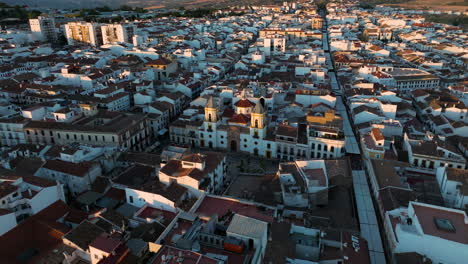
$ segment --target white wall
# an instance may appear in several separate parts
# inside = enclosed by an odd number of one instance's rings
[[[1,215],[0,216],[0,236],[4,234],[15,227],[17,225],[15,213],[14,212],[10,212],[12,213]]]
[[[61,200],[65,202],[64,192],[63,189],[63,185],[60,184],[58,185],[44,188],[31,199],[29,203],[31,207],[31,211],[33,215],[39,212],[50,205],[58,200]]]
[[[147,203],[152,207],[161,209],[169,211],[175,211],[175,206],[173,202],[158,194],[151,193],[137,190],[128,188],[125,188],[126,196],[127,203],[140,208],[144,206]],[[131,197],[133,197],[133,204],[131,201]]]

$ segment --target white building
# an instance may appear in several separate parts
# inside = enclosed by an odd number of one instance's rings
[[[25,135],[23,130],[25,126],[29,121],[28,119],[21,117],[18,117],[10,119],[0,119],[0,135],[1,145],[13,146],[26,143]]]
[[[286,38],[283,36],[278,35],[274,35],[274,36],[264,38],[264,42],[263,44],[264,48],[263,52],[264,51],[267,56],[280,53],[285,52],[286,48]]]
[[[131,42],[136,31],[136,26],[132,24],[107,24],[102,26],[101,27],[102,37],[104,45],[109,44],[123,43],[123,42],[127,43],[131,43]]]
[[[224,183],[225,172],[227,171],[225,157],[222,153],[212,152],[206,152],[202,154],[198,153],[185,155],[179,159],[174,159],[167,162],[159,171],[159,181],[168,185],[173,182],[175,182],[185,187],[198,197],[203,192],[213,193],[221,191]]]
[[[298,161],[280,164],[280,169],[278,173],[281,186],[283,202],[285,206],[300,207],[310,207],[308,205],[327,204],[328,200],[328,175],[324,160],[310,160],[308,161]]]
[[[84,22],[70,22],[65,25],[65,33],[67,41],[69,45],[86,44],[94,46],[100,46],[102,43],[102,38],[101,29],[100,25],[94,23]]]
[[[203,122],[188,122],[184,120],[178,120],[170,125],[170,138],[172,142],[179,144],[190,144],[194,146],[203,148],[246,152],[258,156],[288,160],[318,158],[334,158],[344,156],[344,139],[339,127],[335,127],[336,122],[341,122],[341,118],[335,118],[334,112],[326,115],[307,117],[308,124],[295,125],[281,124],[270,122],[265,108],[271,109],[265,98],[251,98],[233,102],[232,108],[222,109],[222,98],[215,99],[211,96],[205,106]],[[330,129],[332,125],[335,129]]]
[[[410,164],[419,167],[433,169],[446,166],[450,168],[466,169],[466,160],[457,148],[442,140],[438,137],[432,138],[427,138],[423,140],[411,140],[405,132],[404,137],[404,144],[403,146],[404,150],[408,151],[408,156]]]
[[[58,38],[57,33],[55,27],[55,23],[54,18],[46,17],[39,16],[37,19],[30,19],[29,22],[31,30],[34,34],[38,34],[38,37],[43,40],[50,42],[56,42]]]
[[[36,172],[36,176],[50,180],[57,181],[66,186],[67,191],[71,193],[72,195],[76,195],[90,189],[92,184],[97,177],[101,175],[101,167],[98,163],[90,162],[84,162],[76,163],[58,160],[49,160]]]
[[[393,253],[415,252],[425,256],[433,261],[431,263],[465,263],[468,258],[468,238],[466,235],[468,232],[468,219],[466,213],[463,211],[415,202],[410,202],[407,209],[398,209],[388,212],[385,219],[387,226],[393,227],[393,232],[387,232],[390,247]]]
[[[439,167],[441,168],[437,168],[436,174],[440,189],[445,202],[449,206],[454,208],[465,209],[468,204],[468,170],[444,167]]]
[[[10,177],[7,179],[0,179],[0,236],[16,226],[16,218],[22,217],[34,215],[50,205],[59,200],[65,201],[65,197],[63,187],[60,183],[32,176],[23,176],[14,178]]]

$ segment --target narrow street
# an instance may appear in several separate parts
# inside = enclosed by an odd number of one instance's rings
[[[379,224],[370,190],[370,186],[366,175],[366,171],[358,168],[353,168],[352,174],[353,178],[353,186],[357,207],[361,236],[367,240],[371,261],[372,264],[385,264],[386,260],[380,230]],[[354,131],[351,123],[352,119],[344,103],[344,99],[342,96],[344,92],[337,79],[336,72],[329,48],[329,37],[327,31],[327,25],[325,12],[321,12],[324,19],[323,26],[323,49],[325,53],[329,70],[328,74],[332,90],[336,96],[336,108],[343,119],[343,128],[345,136],[345,146],[347,154],[356,155],[360,155],[359,163],[363,163],[362,154],[359,145],[359,137]]]

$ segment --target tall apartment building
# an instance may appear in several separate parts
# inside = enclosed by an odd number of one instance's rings
[[[131,42],[136,30],[136,26],[132,24],[107,24],[102,26],[101,27],[102,36],[103,40],[103,45],[108,44],[126,42]]]
[[[46,17],[39,16],[37,19],[30,19],[29,21],[30,27],[32,32],[38,34],[40,38],[46,41],[50,42],[54,42],[58,39],[56,30],[55,29],[55,22],[54,18]]]
[[[101,28],[99,24],[92,23],[86,22],[70,22],[65,25],[65,32],[68,44],[71,45],[84,44],[88,44],[94,46],[98,46],[102,45],[102,37]]]

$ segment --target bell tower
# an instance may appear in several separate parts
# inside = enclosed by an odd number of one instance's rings
[[[205,122],[207,122],[216,123],[218,119],[217,115],[218,115],[217,107],[215,106],[213,97],[211,95],[206,105],[205,106]]]
[[[211,96],[208,100],[207,104],[205,106],[205,116],[204,127],[206,131],[216,131],[216,126],[219,119],[218,116],[218,109],[216,105],[213,97]]]
[[[261,103],[257,101],[257,103],[252,111],[251,116],[251,125],[250,132],[251,136],[258,138],[264,138],[266,135],[266,115],[263,107]]]

